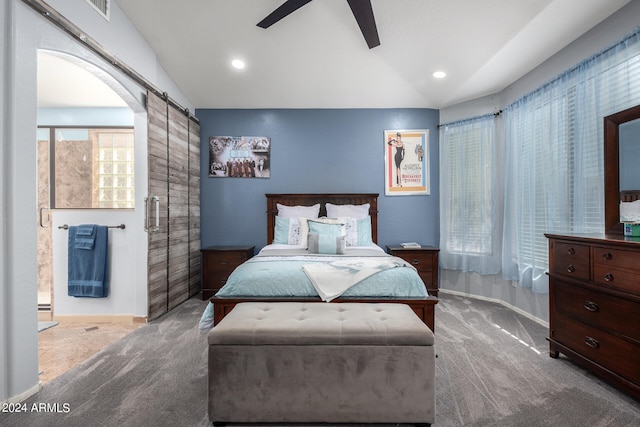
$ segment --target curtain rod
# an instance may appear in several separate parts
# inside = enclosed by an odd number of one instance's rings
[[[503,110],[499,110],[495,112],[464,119],[452,122],[440,124],[436,127],[440,128],[444,126],[450,126],[469,121],[475,121],[473,120],[483,119],[492,116],[497,119],[502,114]]]
[[[48,4],[42,0],[21,0],[26,4],[72,37],[114,67],[121,71],[130,78],[148,90],[160,97],[174,107],[182,112],[191,119],[199,124],[199,119],[190,113],[188,108],[183,107],[176,101],[168,96],[167,92],[162,91],[141,75],[103,47],[95,40],[89,36],[78,27],[62,15]]]

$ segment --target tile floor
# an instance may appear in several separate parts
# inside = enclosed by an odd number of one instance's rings
[[[39,357],[39,378],[42,383],[48,382],[75,366],[79,364],[112,343],[123,337],[134,330],[145,324],[141,322],[122,323],[104,323],[100,322],[90,323],[82,323],[70,322],[68,323],[61,323],[38,333]]]

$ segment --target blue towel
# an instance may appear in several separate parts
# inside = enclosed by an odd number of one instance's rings
[[[98,226],[94,224],[83,224],[78,226],[75,234],[75,248],[89,250],[93,249],[95,243],[96,231]]]
[[[68,233],[68,295],[76,297],[88,297],[99,298],[108,296],[108,231],[107,226],[96,226],[93,248],[89,249],[85,248],[78,248],[76,244],[77,235],[80,227],[74,226],[70,226]]]

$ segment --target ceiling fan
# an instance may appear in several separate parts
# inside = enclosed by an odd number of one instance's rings
[[[347,1],[358,24],[367,44],[370,49],[379,45],[380,43],[372,7],[370,0],[347,0]],[[269,27],[313,0],[287,0],[265,18],[256,25],[265,29]]]

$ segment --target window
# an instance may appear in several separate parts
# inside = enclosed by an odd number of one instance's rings
[[[500,271],[500,233],[496,226],[501,216],[499,212],[496,169],[497,169],[494,125],[495,119],[493,114],[442,126],[440,139],[441,183],[441,262],[443,267],[490,274],[494,274]]]
[[[548,268],[548,242],[543,233],[602,233],[604,224],[603,117],[640,103],[640,45],[637,32],[615,45],[582,62],[535,91],[521,98],[505,109],[505,181],[507,185],[505,193],[505,223],[503,267],[504,278],[515,280],[537,292],[545,292],[549,289],[545,272]]]
[[[38,134],[48,133],[51,144],[48,151],[50,166],[50,192],[51,208],[133,208],[135,203],[134,182],[134,139],[133,128],[54,127],[39,128]],[[40,144],[45,140],[43,136],[39,136]]]
[[[567,71],[509,105],[502,114],[503,132],[494,132],[492,115],[462,121],[442,126],[440,131],[441,217],[441,265],[445,268],[490,274],[502,271],[504,280],[514,280],[536,292],[548,292],[548,243],[544,233],[602,233],[604,224],[603,117],[640,103],[640,28],[632,34]]]

